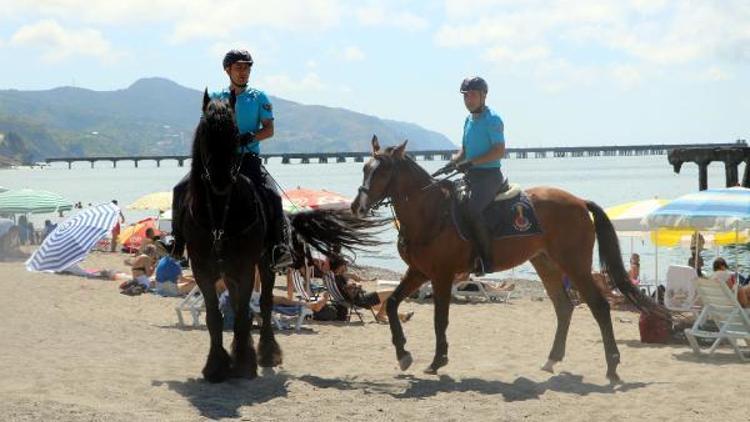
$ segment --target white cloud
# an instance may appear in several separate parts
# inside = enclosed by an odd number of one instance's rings
[[[110,44],[99,31],[90,28],[74,29],[68,29],[63,27],[55,21],[47,19],[28,25],[23,26],[12,35],[9,45],[20,47],[36,47],[42,51],[42,58],[47,61],[54,62],[60,61],[75,55],[90,56],[96,57],[105,62],[113,62],[120,58],[122,54],[115,54]]]
[[[321,80],[319,76],[314,72],[309,72],[297,81],[285,74],[271,75],[260,78],[258,86],[268,92],[272,92],[276,95],[283,96],[291,96],[302,93],[319,92],[324,90],[328,87]]]
[[[424,30],[429,27],[429,22],[424,18],[408,11],[390,11],[381,5],[372,4],[368,6],[356,9],[354,13],[359,23],[366,26],[391,26],[407,30],[414,31]]]
[[[646,75],[642,70],[649,67],[669,69],[674,73],[690,74],[697,65],[714,65],[718,62],[750,63],[750,2],[739,0],[724,0],[720,2],[686,2],[674,0],[578,0],[574,2],[563,0],[552,1],[534,0],[444,0],[446,20],[434,35],[435,44],[447,48],[475,48],[482,58],[499,66],[523,67],[526,72],[539,73],[538,68],[555,68],[563,58],[573,67],[591,69],[592,75],[606,75],[625,87],[632,87],[641,83]],[[723,72],[713,72],[714,79],[722,79]],[[652,76],[659,72],[647,72]]]
[[[362,50],[355,46],[346,47],[342,53],[342,58],[347,61],[361,61],[365,59],[365,54]]]

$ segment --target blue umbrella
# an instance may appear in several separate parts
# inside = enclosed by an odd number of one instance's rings
[[[45,240],[26,263],[27,271],[63,271],[72,265],[82,261],[97,242],[109,233],[116,224],[120,211],[118,206],[108,203],[85,209],[59,224]]]
[[[644,218],[643,224],[650,229],[665,228],[674,228],[689,229],[697,231],[736,231],[750,228],[750,189],[735,187],[734,188],[712,189],[684,195],[655,210]]]

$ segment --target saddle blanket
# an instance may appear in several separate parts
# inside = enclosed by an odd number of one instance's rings
[[[516,236],[525,236],[541,234],[542,231],[537,219],[531,200],[525,192],[521,192],[520,194],[508,199],[493,202],[486,208],[483,214],[489,230],[493,238],[500,238]],[[458,219],[460,223],[456,225],[462,238],[469,239],[466,233],[468,232],[462,219]],[[456,222],[456,214],[454,211],[454,222]]]

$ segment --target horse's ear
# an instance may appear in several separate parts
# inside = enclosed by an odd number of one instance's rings
[[[203,103],[202,107],[202,111],[205,112],[208,104],[210,102],[210,98],[208,94],[207,87],[204,91]]]
[[[237,98],[235,93],[234,90],[231,90],[230,93],[229,104],[231,109],[234,111]]]
[[[399,159],[400,159],[404,158],[406,149],[406,146],[409,140],[405,140],[405,141],[396,147],[393,151],[393,156]]]
[[[372,151],[374,156],[380,149],[380,145],[378,139],[376,135],[373,135],[371,142],[372,146]]]

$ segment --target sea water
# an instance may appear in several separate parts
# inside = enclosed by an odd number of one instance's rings
[[[604,157],[507,159],[503,161],[503,171],[510,181],[525,187],[544,185],[558,187],[606,208],[621,203],[652,198],[670,199],[698,190],[698,170],[696,165],[684,164],[680,174],[674,173],[665,156],[632,156],[628,157]],[[25,188],[42,189],[58,193],[72,202],[81,202],[84,206],[118,199],[128,223],[150,216],[156,216],[156,211],[127,211],[127,205],[142,195],[159,191],[167,191],[187,173],[189,167],[178,167],[176,161],[163,161],[160,168],[152,161],[141,161],[136,169],[132,162],[120,161],[115,169],[111,162],[100,161],[92,169],[88,162],[74,163],[70,170],[65,163],[43,168],[0,169],[0,186],[7,188]],[[362,163],[349,162],[343,163],[281,164],[279,160],[272,160],[266,165],[270,172],[284,189],[300,187],[331,190],[353,197],[362,181]],[[655,247],[646,240],[622,238],[621,245],[626,268],[630,251],[641,254],[641,278],[650,282],[657,278],[663,282],[668,264],[686,264],[689,252],[685,246],[671,249],[659,248],[657,268]],[[407,267],[397,254],[395,243],[396,231],[394,227],[382,236],[387,245],[369,253],[359,253],[357,261],[361,264],[378,266],[400,271]],[[709,187],[724,187],[724,167],[716,163],[709,167]],[[533,268],[528,263],[498,276],[513,276],[525,278],[537,278]],[[736,251],[732,250],[706,250],[704,258],[709,266],[714,255],[721,254],[732,264]],[[445,161],[418,161],[430,173],[446,163]],[[42,222],[47,218],[57,221],[56,215],[31,216],[36,227],[42,227]],[[741,268],[750,263],[750,257],[743,247],[739,254]]]

